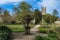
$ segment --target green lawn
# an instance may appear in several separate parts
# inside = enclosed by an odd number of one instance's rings
[[[3,25],[8,27],[14,32],[24,32],[25,30],[23,25]],[[32,27],[35,25],[30,25],[32,29]]]
[[[24,32],[25,30],[24,31],[24,26],[22,25],[3,25],[8,27],[14,32]]]

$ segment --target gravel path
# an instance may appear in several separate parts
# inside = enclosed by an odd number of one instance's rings
[[[31,29],[31,35],[25,35],[23,31],[23,33],[12,33],[13,35],[13,40],[34,40],[35,38],[35,36],[39,35],[43,36],[47,36],[47,34],[38,33],[38,31],[37,33],[39,26],[40,28],[40,25],[36,25],[35,27]]]
[[[47,36],[47,34],[45,34],[33,32],[31,35],[26,35],[23,33],[13,33],[13,40],[34,40],[35,38],[35,36],[39,35],[43,36]]]

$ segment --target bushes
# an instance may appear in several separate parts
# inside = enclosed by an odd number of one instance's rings
[[[53,30],[49,30],[50,35],[52,32],[52,34],[56,34],[57,33]]]
[[[37,36],[36,35],[35,40],[43,40],[43,36],[42,38],[39,34],[39,36]]]
[[[43,33],[47,33],[48,30],[44,28],[39,28],[39,32]]]
[[[53,34],[48,34],[48,37],[50,37],[50,40],[57,40],[58,38],[57,34],[55,34],[51,33]]]
[[[60,40],[60,26],[55,29],[58,37],[59,37]]]
[[[0,40],[9,40],[12,33],[12,32],[8,27],[4,26],[0,26]]]
[[[50,38],[48,37],[43,37],[39,35],[40,36],[36,36],[35,39],[36,40],[50,40]]]
[[[56,34],[48,34],[48,37],[54,38],[58,38]]]
[[[55,29],[52,29],[50,25],[44,25],[39,27],[39,32],[42,33],[55,33],[56,34],[54,30]]]
[[[55,35],[57,34],[49,34],[45,37],[40,36],[40,35],[35,37],[35,40],[57,40],[59,38]]]
[[[44,33],[49,33],[49,28],[51,27],[46,26],[43,26],[39,27],[39,32]]]

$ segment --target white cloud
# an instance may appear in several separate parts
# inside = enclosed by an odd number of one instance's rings
[[[12,3],[16,3],[24,1],[25,0],[0,0],[0,4],[5,4]]]
[[[58,0],[42,0],[42,2],[37,2],[38,6],[40,7],[41,6],[46,7],[48,12],[50,12],[54,10],[52,9],[57,9],[60,4],[60,1]]]

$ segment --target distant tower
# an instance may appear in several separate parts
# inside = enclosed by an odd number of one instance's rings
[[[46,7],[42,7],[41,12],[42,12],[42,16],[44,15],[46,14]],[[43,16],[42,19],[42,25],[46,24],[45,23],[44,18],[43,20]]]
[[[42,11],[41,9],[42,15],[44,15],[46,14],[46,7],[42,7]]]

